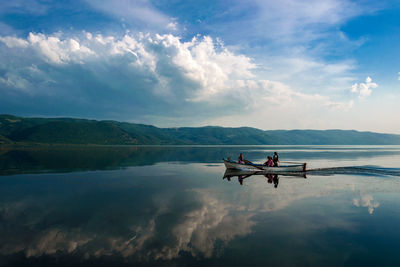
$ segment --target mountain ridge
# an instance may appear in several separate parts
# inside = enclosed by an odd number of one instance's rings
[[[296,129],[292,130],[265,130],[249,127],[227,127],[215,126],[160,128],[152,125],[139,124],[109,120],[98,120],[71,118],[28,118],[5,114],[0,114],[0,144],[76,144],[85,145],[89,144],[102,145],[395,145],[400,144],[400,135],[394,134],[377,133],[366,131],[332,129],[326,130],[315,130],[311,129],[303,130]]]

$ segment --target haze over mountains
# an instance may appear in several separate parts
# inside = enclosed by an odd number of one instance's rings
[[[86,144],[109,145],[391,145],[400,144],[400,135],[368,132],[360,132],[352,130],[263,130],[248,127],[232,128],[212,126],[200,127],[160,128],[148,125],[114,121],[100,121],[83,119],[61,118],[26,118],[9,115],[0,115],[0,144],[29,144],[33,143],[46,144]]]

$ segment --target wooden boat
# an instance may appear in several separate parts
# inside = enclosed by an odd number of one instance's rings
[[[254,171],[258,171],[262,170],[265,172],[275,173],[288,172],[306,172],[306,163],[283,163],[276,167],[268,167],[264,165],[260,164],[256,164],[248,162],[249,163],[238,163],[234,161],[230,160],[223,159],[225,165],[227,169],[247,170]]]

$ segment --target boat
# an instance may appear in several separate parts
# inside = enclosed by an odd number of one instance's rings
[[[305,172],[307,171],[306,166],[307,168],[307,163],[288,163],[280,162],[283,163],[278,166],[274,167],[270,167],[260,164],[255,164],[250,162],[242,163],[238,163],[234,161],[226,159],[223,159],[226,168],[229,169],[245,170],[254,171],[259,171],[261,170],[268,173],[294,172]]]

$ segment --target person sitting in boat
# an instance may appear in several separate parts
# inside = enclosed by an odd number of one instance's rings
[[[273,167],[274,165],[274,164],[273,160],[271,156],[268,156],[267,159],[267,161],[263,164],[268,167]]]
[[[252,164],[252,162],[245,159],[244,160],[243,153],[240,153],[239,157],[238,158],[238,163],[243,164]]]
[[[279,158],[277,152],[274,152],[273,161],[273,165],[274,167],[278,167]]]
[[[238,163],[242,164],[246,163],[244,161],[243,153],[240,153],[239,157],[238,158]]]

